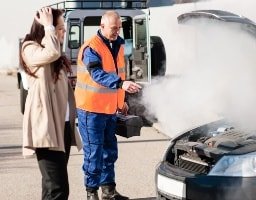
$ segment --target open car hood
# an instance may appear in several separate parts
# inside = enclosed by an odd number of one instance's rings
[[[223,21],[221,22],[235,23],[241,26],[241,28],[251,33],[255,36],[256,36],[256,23],[253,21],[243,16],[232,13],[227,11],[217,10],[196,10],[191,12],[180,14],[177,18],[179,24],[186,24],[186,23],[196,19],[205,19]]]
[[[182,14],[176,19],[178,19],[178,23],[184,23],[191,19],[200,18],[204,18],[220,20],[226,22],[232,22],[250,25],[256,27],[256,24],[251,20],[247,18],[240,15],[235,14],[227,11],[217,10],[198,10],[194,11]]]

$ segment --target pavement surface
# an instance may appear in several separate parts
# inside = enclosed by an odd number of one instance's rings
[[[19,105],[19,91],[17,87],[17,80],[15,71],[11,73],[0,73],[0,200],[35,200],[41,198],[41,177],[35,157],[23,159],[21,152],[22,138],[22,116]],[[141,136],[132,137],[128,139],[118,136],[119,158],[116,164],[116,174],[117,190],[121,193],[127,196],[134,200],[154,200],[156,195],[155,189],[154,176],[156,166],[163,156],[169,142],[169,138],[152,127],[143,127],[141,131]],[[72,147],[68,168],[69,173],[70,191],[69,200],[79,200],[86,199],[86,193],[83,184],[83,173],[81,168],[83,160],[83,153],[76,150],[76,148]]]

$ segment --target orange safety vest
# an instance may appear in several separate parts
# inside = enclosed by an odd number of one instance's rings
[[[79,51],[77,62],[77,81],[75,89],[75,94],[76,104],[77,108],[91,112],[100,113],[110,114],[114,114],[117,110],[117,108],[122,109],[124,105],[125,90],[120,89],[111,89],[103,86],[95,82],[91,77],[83,61],[83,52],[86,47],[90,47],[99,54],[102,60],[103,70],[109,73],[116,73],[115,63],[110,51],[106,45],[99,36],[96,35],[89,40],[83,44]],[[116,63],[117,61],[118,76],[120,76],[122,80],[125,80],[125,69],[124,52],[124,48],[122,44],[118,53]]]

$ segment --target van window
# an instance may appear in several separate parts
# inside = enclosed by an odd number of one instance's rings
[[[99,28],[100,24],[101,16],[89,16],[84,19],[84,28],[83,33],[84,31],[84,41],[88,40],[90,38],[97,33],[97,31]]]
[[[147,43],[147,40],[146,23],[145,19],[140,19],[142,20],[137,20],[135,24],[136,28],[135,29],[137,30],[137,34],[135,36],[135,44],[139,47],[145,47]]]
[[[69,36],[68,47],[71,49],[78,49],[80,46],[80,27],[77,25],[72,25],[70,28]]]

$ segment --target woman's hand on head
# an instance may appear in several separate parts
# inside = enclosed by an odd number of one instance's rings
[[[36,16],[35,15],[35,20],[39,23],[44,26],[51,26],[53,24],[53,20],[52,9],[49,7],[43,7],[42,9],[38,10],[38,12]]]

